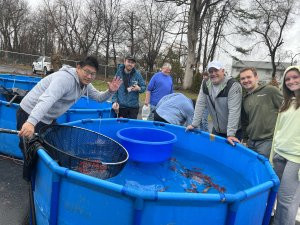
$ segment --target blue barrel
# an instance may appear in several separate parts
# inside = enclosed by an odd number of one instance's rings
[[[269,224],[270,214],[273,207],[275,196],[279,185],[279,181],[267,159],[239,144],[234,147],[228,144],[225,139],[206,133],[198,131],[188,132],[182,127],[162,123],[145,121],[122,119],[115,119],[95,120],[87,119],[70,123],[68,124],[86,128],[99,132],[116,140],[120,141],[116,134],[121,129],[132,127],[148,127],[170,132],[177,136],[178,140],[174,145],[172,156],[177,158],[186,157],[192,161],[196,159],[200,160],[199,164],[205,161],[214,165],[210,169],[219,173],[229,170],[232,176],[222,178],[230,180],[233,184],[231,190],[223,191],[209,191],[205,193],[190,193],[185,191],[141,190],[135,188],[138,184],[125,185],[119,184],[119,179],[130,179],[129,169],[136,167],[150,173],[140,177],[141,182],[147,183],[152,174],[159,177],[161,173],[155,174],[156,167],[160,167],[162,163],[156,164],[128,163],[119,175],[109,180],[102,180],[75,172],[66,168],[61,167],[46,154],[41,148],[38,152],[38,160],[34,188],[35,206],[38,224],[69,224],[76,225],[109,224],[136,225],[179,224],[192,225],[196,224],[215,225],[252,225]],[[203,167],[199,172],[206,172]],[[180,170],[185,170],[183,164]],[[244,181],[246,185],[240,185]],[[176,176],[171,179],[177,180]],[[135,171],[137,174],[141,171]]]

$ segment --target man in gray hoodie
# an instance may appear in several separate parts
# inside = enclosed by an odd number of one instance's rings
[[[196,105],[192,124],[187,127],[187,130],[190,130],[199,127],[205,107],[208,107],[209,114],[211,115],[213,122],[213,128],[212,133],[226,138],[230,144],[234,145],[234,142],[240,142],[241,136],[241,131],[240,118],[241,114],[242,92],[242,88],[240,84],[233,78],[225,76],[224,68],[222,63],[217,61],[213,61],[208,64],[209,80],[203,82],[197,99]]]
[[[26,137],[30,138],[34,133],[39,131],[45,125],[53,123],[53,121],[68,110],[83,94],[99,102],[107,101],[118,89],[122,81],[120,78],[115,78],[110,82],[108,82],[108,90],[101,92],[95,89],[91,82],[95,79],[99,66],[96,58],[89,56],[83,60],[74,68],[67,66],[63,67],[58,71],[44,78],[40,81],[37,84],[23,99],[20,104],[20,108],[17,112],[17,129],[20,130],[19,135],[21,137]],[[22,148],[21,143],[20,146]]]

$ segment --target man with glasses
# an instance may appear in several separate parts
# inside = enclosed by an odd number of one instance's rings
[[[217,61],[211,61],[208,65],[209,80],[205,81],[202,85],[198,96],[195,108],[194,116],[192,124],[187,127],[187,131],[193,129],[199,126],[201,120],[206,106],[208,107],[209,114],[211,115],[213,122],[213,128],[212,133],[226,138],[230,144],[234,145],[234,142],[240,142],[241,136],[242,135],[240,121],[242,98],[242,89],[240,84],[233,78],[225,76],[225,71],[222,63]]]
[[[139,94],[145,92],[146,86],[143,78],[139,71],[135,70],[136,59],[132,56],[127,56],[124,61],[124,63],[119,66],[116,76],[117,77],[123,80],[123,83],[115,94],[112,99],[113,103],[113,108],[119,117],[125,118],[136,119],[138,115],[139,109]]]
[[[19,135],[21,137],[31,137],[34,133],[39,131],[45,125],[53,123],[56,119],[68,110],[81,96],[85,95],[99,102],[107,101],[119,88],[122,82],[121,78],[115,78],[110,82],[108,82],[108,90],[101,92],[95,89],[91,82],[95,79],[99,66],[96,58],[89,56],[83,60],[74,68],[67,66],[62,67],[60,70],[44,78],[40,81],[37,84],[23,99],[20,104],[20,108],[17,112],[17,129],[20,130]],[[23,145],[20,143],[21,150]]]

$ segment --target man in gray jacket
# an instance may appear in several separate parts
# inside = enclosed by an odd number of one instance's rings
[[[19,135],[21,137],[26,137],[30,138],[34,133],[39,131],[45,125],[53,123],[53,121],[68,110],[83,94],[99,102],[105,101],[111,97],[118,89],[122,82],[120,78],[115,78],[110,82],[108,82],[108,90],[101,92],[95,89],[91,83],[95,78],[99,67],[97,59],[90,56],[79,62],[76,68],[65,66],[58,71],[44,78],[40,81],[37,84],[23,99],[20,104],[20,108],[17,112],[17,129],[20,130]],[[22,148],[21,143],[20,146]]]
[[[209,80],[203,83],[200,90],[197,100],[192,124],[187,127],[187,131],[193,129],[199,126],[203,112],[207,105],[210,116],[211,115],[213,122],[213,128],[212,133],[226,138],[230,144],[234,145],[234,142],[240,142],[241,137],[240,120],[241,111],[242,95],[242,88],[240,84],[233,78],[225,76],[224,68],[222,63],[217,61],[213,61],[208,64]]]

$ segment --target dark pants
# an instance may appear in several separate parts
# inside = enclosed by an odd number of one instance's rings
[[[17,130],[20,130],[25,122],[26,122],[29,116],[28,112],[27,114],[21,107],[17,110],[16,116],[17,124]],[[30,208],[28,204],[28,212],[25,216],[24,220],[22,224],[25,225],[31,224],[33,223],[29,223],[29,217],[32,217],[32,213],[34,209],[34,201],[32,195],[33,195],[32,190],[31,182],[30,184],[29,194],[30,204]],[[22,137],[20,137],[20,139],[19,146],[22,152],[25,161],[25,153],[26,147]],[[35,132],[39,132],[41,128],[47,125],[47,124],[40,122],[36,124],[35,128]],[[26,168],[26,166],[24,166],[23,171],[23,178],[28,181],[28,170],[24,168]],[[27,178],[27,179],[25,178],[26,176]]]
[[[139,108],[132,108],[126,107],[128,108],[121,108],[119,109],[119,113],[118,117],[120,118],[123,117],[121,118],[137,119],[138,114],[139,110]]]
[[[27,114],[21,107],[17,110],[16,116],[17,122],[17,130],[21,130],[21,129],[23,125],[27,120],[29,116],[28,112]],[[39,133],[39,132],[42,127],[46,126],[48,125],[42,122],[38,122],[35,127],[35,132]],[[20,139],[19,145],[24,157],[24,148],[23,139],[21,136]],[[52,124],[54,124],[57,122],[55,121],[54,120]]]
[[[237,130],[237,131],[235,135],[235,137],[241,141],[242,137],[242,129],[241,129]],[[212,131],[213,134],[226,138],[227,138],[227,134],[221,133],[216,132],[215,128],[213,128]]]
[[[170,123],[158,115],[156,111],[154,111],[154,121],[158,121],[168,123]]]

